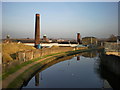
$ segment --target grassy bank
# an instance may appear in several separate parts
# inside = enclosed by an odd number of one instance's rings
[[[5,72],[3,73],[2,74],[2,78],[3,80],[8,76],[13,73],[25,66],[34,62],[40,60],[49,56],[51,56],[65,53],[65,54],[69,56],[70,55],[79,54],[77,53],[84,52],[93,50],[95,49],[84,49],[86,50],[81,50],[71,51],[58,53],[49,55],[47,55],[34,59],[23,63],[11,68]]]
[[[64,52],[60,53],[49,55],[42,57],[43,58],[50,56],[52,56],[54,57],[51,57],[40,62],[34,65],[28,69],[26,70],[16,78],[13,82],[9,84],[8,88],[19,88],[23,83],[23,82],[27,80],[28,78],[29,77],[35,73],[33,72],[35,72],[43,66],[48,63],[56,59],[60,59],[60,58],[69,56],[80,53],[81,52],[85,52],[95,50],[99,48],[95,48],[93,49],[79,50],[74,51]],[[14,70],[16,71],[24,66],[22,65],[20,65],[18,69]],[[39,59],[35,59],[33,60],[34,62],[41,59],[42,58],[37,58]],[[28,63],[29,62],[24,62],[27,64],[23,64],[26,65],[31,63],[33,62]],[[52,55],[56,55],[54,56]]]
[[[53,56],[53,55],[56,55],[61,53],[56,53],[57,54],[45,55],[46,56],[40,57],[23,63],[16,66],[16,67],[11,68],[8,70],[6,72],[2,73],[2,80],[4,80],[6,77],[8,77],[10,74],[12,74],[17,71],[23,67],[36,61],[40,60],[49,56]],[[62,53],[61,54],[62,54]]]
[[[8,88],[20,88],[22,86],[23,82],[28,80],[29,78],[29,77],[33,76],[35,72],[36,72],[43,66],[51,61],[55,59],[55,57],[50,57],[52,58],[45,59],[45,60],[38,63],[34,65],[30,68],[25,71],[16,78],[13,82],[8,85]],[[17,82],[17,83],[16,84],[16,82]]]
[[[15,59],[16,55],[17,52],[27,50],[31,50],[36,49],[34,47],[25,45],[21,43],[17,44],[19,43],[2,43],[2,62],[5,63],[9,62]]]

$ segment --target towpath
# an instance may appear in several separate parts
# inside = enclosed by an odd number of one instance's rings
[[[9,75],[8,77],[5,78],[2,82],[2,88],[7,88],[9,84],[16,78],[25,71],[34,65],[46,59],[56,56],[60,55],[60,54],[57,54],[57,55],[48,56],[49,57],[44,58],[37,61],[36,61],[30,64],[27,65],[28,65],[21,68],[20,70],[17,71],[14,73]],[[61,54],[61,55],[63,55]]]

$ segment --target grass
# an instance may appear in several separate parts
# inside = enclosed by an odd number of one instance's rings
[[[56,58],[62,58],[62,56],[68,56],[80,53],[81,52],[89,51],[98,49],[96,48],[92,49],[79,50],[71,51],[58,53],[53,54],[49,55],[46,55],[42,57],[40,57],[36,59],[31,60],[23,63],[13,68],[12,68],[5,73],[4,73],[2,77],[4,81],[4,79],[9,75],[12,74],[20,69],[25,66],[39,60],[43,58],[45,58],[49,56],[53,56],[53,57],[51,57],[40,62],[34,65],[18,76],[13,82],[9,84],[8,88],[15,88],[20,87],[21,84],[22,86],[23,81],[27,80],[28,76],[34,74],[32,73],[38,70],[38,68],[42,67],[42,65],[44,65],[46,63],[50,62],[50,60],[52,60]],[[65,54],[61,56],[62,53]],[[52,55],[57,55],[59,56],[54,56]],[[59,55],[57,54],[61,54]]]
[[[64,53],[68,56],[80,53],[80,52],[84,52],[94,50],[96,49],[86,49],[84,50],[78,50],[65,52],[57,53],[43,56],[29,61],[23,63],[18,65],[15,67],[10,68],[10,69],[3,73],[2,74],[2,78],[3,80],[8,76],[13,73],[25,66],[39,60],[47,57],[50,56],[56,55]],[[58,55],[58,57],[59,57],[59,56]],[[0,75],[0,77],[1,77],[1,76]]]
[[[30,68],[25,71],[16,78],[13,82],[8,85],[8,88],[15,88],[22,87],[20,86],[24,83],[22,82],[26,80],[27,82],[27,79],[34,73],[32,72],[36,72],[39,68],[43,66],[43,65],[48,63],[54,59],[56,58],[52,58],[55,56],[51,57],[40,62],[34,65]],[[61,56],[60,54],[59,56]]]
[[[33,71],[34,72],[36,72],[36,71],[40,69],[38,68],[40,68],[45,64],[49,63],[50,61],[55,60],[58,58],[63,58],[60,56],[68,56],[65,54],[61,55],[62,53],[61,54],[56,57],[56,56],[51,57],[40,62],[34,65],[30,68],[25,71],[16,78],[13,82],[8,85],[8,88],[16,88],[21,87],[21,86],[23,83],[23,81],[27,81],[27,80],[31,75],[32,77],[32,73],[34,75]],[[54,59],[54,57],[55,57],[55,58]]]
[[[2,78],[3,80],[8,76],[13,73],[25,66],[39,60],[45,58],[49,56],[51,56],[56,55],[61,53],[55,53],[57,54],[45,55],[45,56],[34,59],[23,63],[18,65],[15,67],[10,68],[9,70],[2,74]]]
[[[34,59],[23,63],[11,68],[5,72],[1,74],[3,75],[1,75],[0,74],[0,78],[2,76],[3,81],[7,76],[8,76],[13,73],[25,66],[39,60],[45,58],[49,56],[51,56],[56,55],[61,53],[55,53],[56,54],[47,55]],[[96,49],[95,47],[94,49],[90,49],[78,50],[73,51],[63,52],[62,53],[64,53],[69,56],[72,55],[77,54],[81,52],[90,51]]]
[[[34,74],[32,73],[35,72],[45,64],[46,64],[53,60],[54,58],[54,60],[60,58],[62,58],[64,56],[68,56],[80,53],[80,52],[84,52],[93,50],[97,50],[95,49],[88,49],[84,50],[80,50],[65,52],[61,52],[65,54],[61,55],[59,52],[60,55],[51,57],[40,62],[34,65],[18,76],[13,82],[8,85],[8,88],[16,88],[21,87],[21,86],[23,83],[23,81],[27,81],[28,78],[32,76],[30,75]],[[58,54],[54,54],[45,56],[45,57],[49,56],[56,55]]]
[[[15,88],[20,87],[21,84],[19,83],[22,83],[27,77],[26,76],[29,76],[31,71],[30,70],[29,68],[28,70],[27,70],[18,76],[13,82],[8,85],[8,88],[13,88],[14,87]],[[31,67],[32,69],[32,70],[36,71],[35,68],[39,65],[40,68],[41,64],[42,63],[39,63]],[[29,71],[29,75],[28,73]],[[26,75],[26,74],[27,74],[28,75]]]
[[[2,43],[2,62],[5,63],[9,62],[10,61],[15,59],[14,56],[15,58],[15,53],[19,52],[17,51],[31,50],[36,49],[34,47],[25,45],[21,43],[17,44],[19,43]]]

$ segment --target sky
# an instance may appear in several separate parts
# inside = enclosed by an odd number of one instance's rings
[[[38,13],[40,14],[40,24],[41,28],[40,31],[40,35],[42,38],[45,33],[49,38],[71,38],[75,39],[78,32],[80,33],[82,37],[93,36],[99,38],[106,38],[110,36],[112,34],[117,35],[118,33],[118,6],[117,2],[2,2],[2,37],[4,38],[7,36],[5,35],[10,35],[11,38],[34,38],[35,24],[35,14]]]
[[[3,2],[119,2],[119,0],[0,0]]]

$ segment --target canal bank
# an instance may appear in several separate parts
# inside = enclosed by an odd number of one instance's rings
[[[102,51],[96,50],[91,50],[93,51],[85,52],[81,52],[81,53],[70,56],[65,57],[52,61],[46,65],[44,66],[37,72],[23,85],[22,89],[35,88],[33,89],[40,88],[73,88],[100,88],[102,86],[101,79],[100,79],[95,71],[96,67],[96,63],[99,59],[98,57],[101,52]]]
[[[97,71],[100,76],[100,77],[104,79],[103,81],[103,83],[106,79],[110,85],[113,89],[114,90],[120,90],[120,85],[119,87],[120,83],[120,57],[118,56],[112,55],[108,55],[104,54],[100,56],[100,60],[99,64],[98,68],[99,67],[97,70]]]
[[[80,52],[84,52],[98,49],[96,48],[93,49],[79,50],[65,52],[59,53],[52,55],[45,56],[47,57],[39,60],[36,60],[34,63],[30,64],[27,65],[19,70],[18,70],[14,73],[10,75],[6,78],[3,80],[3,86],[4,84],[3,88],[8,88],[6,87],[11,88],[17,88],[21,86],[25,80],[40,68],[46,64],[47,64],[52,61],[54,60],[58,60],[57,59],[69,56],[80,53]],[[16,82],[18,83],[15,83]]]
[[[120,56],[120,43],[114,42],[105,42],[104,49],[105,47],[105,51],[107,55],[113,55]]]

